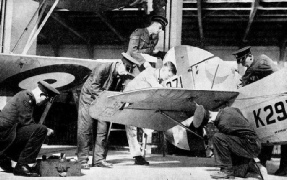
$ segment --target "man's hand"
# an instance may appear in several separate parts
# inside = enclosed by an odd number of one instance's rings
[[[147,61],[143,64],[145,68],[151,67],[151,64]]]
[[[50,135],[54,134],[54,130],[49,128],[47,128],[47,136],[52,136]]]

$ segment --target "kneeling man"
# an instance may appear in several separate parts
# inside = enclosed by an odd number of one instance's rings
[[[236,177],[245,177],[248,172],[260,173],[260,169],[255,166],[255,162],[253,158],[256,158],[260,152],[261,148],[261,144],[257,135],[247,119],[243,115],[241,111],[237,108],[227,107],[222,109],[218,112],[214,121],[213,120],[214,125],[218,128],[219,132],[215,133],[212,139],[213,147],[214,151],[215,163],[220,167],[220,171],[216,173],[211,175],[212,178],[217,179],[227,179]],[[204,122],[203,118],[199,118],[195,116],[193,124],[198,126]],[[203,112],[207,111],[202,106],[198,106],[194,114],[199,114],[196,112]]]
[[[14,175],[20,176],[24,176],[35,177],[40,176],[36,173],[31,171],[28,165],[36,162],[37,156],[46,137],[52,130],[41,124],[36,123],[33,118],[33,112],[35,107],[44,104],[49,101],[49,99],[59,94],[60,94],[57,90],[47,83],[43,81],[39,81],[37,87],[31,91],[25,90],[18,93],[8,102],[0,113],[0,167],[5,171],[14,172]],[[16,166],[13,170],[11,166],[11,159],[16,162],[17,162]]]

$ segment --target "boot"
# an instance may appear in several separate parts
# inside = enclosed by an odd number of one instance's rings
[[[13,173],[13,169],[11,165],[11,159],[4,155],[1,155],[0,158],[0,167],[3,171],[11,173],[12,171]]]
[[[233,168],[221,168],[220,171],[217,172],[213,174],[211,174],[211,178],[216,179],[235,179],[234,173],[232,169]]]
[[[260,174],[260,170],[258,166],[257,166],[255,161],[253,160],[255,159],[251,159],[248,165],[248,172],[259,174]]]
[[[282,168],[280,167],[274,174],[274,175],[279,176],[287,176],[287,167]]]
[[[96,163],[91,166],[95,167],[99,167],[112,168],[113,166],[113,164],[109,163],[105,160],[101,160],[101,161]]]
[[[133,157],[135,158],[135,164],[138,165],[149,165],[149,161],[148,163],[143,156],[137,156]]]
[[[36,173],[32,172],[31,171],[30,167],[26,164],[17,163],[14,169],[14,175],[17,176],[35,177],[39,177],[40,175]]]

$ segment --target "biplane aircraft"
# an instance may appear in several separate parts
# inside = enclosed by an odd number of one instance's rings
[[[187,46],[179,46],[171,49],[165,57],[164,61],[172,61],[176,63],[178,71],[179,80],[175,79],[175,84],[181,83],[182,88],[175,87],[173,88],[150,88],[132,91],[108,96],[101,105],[97,104],[93,104],[90,109],[91,116],[100,120],[153,129],[160,131],[170,131],[174,136],[173,144],[184,149],[188,149],[187,145],[186,134],[180,138],[178,133],[180,128],[185,128],[181,123],[192,116],[195,110],[195,104],[203,105],[207,109],[211,111],[217,111],[221,108],[228,106],[236,107],[242,110],[243,114],[249,119],[260,139],[263,144],[279,144],[286,143],[287,128],[286,95],[287,85],[284,81],[287,71],[285,67],[279,71],[256,82],[244,87],[237,89],[239,82],[239,76],[234,69],[230,67],[220,59],[212,54],[199,48]],[[186,128],[189,133],[191,131]],[[172,128],[177,125],[175,129]]]
[[[223,61],[218,57],[200,48],[188,46],[178,46],[169,50],[164,61],[171,61],[175,63],[179,74],[173,79],[166,82],[168,88],[149,88],[122,93],[116,93],[110,92],[102,101],[101,107],[97,104],[92,105],[90,111],[91,116],[100,120],[146,128],[162,131],[166,131],[167,135],[172,143],[176,146],[183,149],[189,149],[186,132],[194,133],[186,127],[192,120],[195,109],[195,104],[203,105],[207,110],[215,111],[225,106],[229,106],[238,107],[251,122],[260,138],[263,143],[278,144],[286,143],[287,131],[287,114],[286,110],[287,102],[286,98],[287,84],[284,80],[287,70],[284,68],[277,72],[267,77],[249,85],[238,89],[240,76],[232,65]],[[39,80],[44,80],[59,90],[63,92],[77,87],[84,83],[92,69],[101,63],[107,62],[107,60],[94,60],[70,58],[9,54],[0,54],[0,95],[5,96],[11,96],[23,89],[33,89]],[[129,6],[135,6],[144,2],[136,0],[134,1],[127,0],[113,1],[89,0],[84,1],[72,0],[57,1],[51,0],[34,0],[42,3],[46,2],[55,5],[51,8],[56,8],[56,2],[58,8],[77,10],[85,9],[89,11],[102,11]],[[153,0],[153,3],[161,10],[165,5],[166,1],[162,0]]]
[[[244,87],[237,89],[240,77],[235,70],[235,68],[212,54],[202,49],[195,47],[182,45],[170,49],[165,57],[164,61],[173,61],[176,65],[178,72],[176,77],[166,82],[169,87],[161,88],[149,88],[122,93],[120,92],[108,92],[107,96],[101,99],[102,103],[92,104],[90,111],[91,116],[100,120],[127,125],[129,125],[161,131],[165,131],[173,144],[182,149],[189,149],[186,137],[187,130],[192,133],[192,131],[183,129],[190,123],[190,119],[193,115],[195,110],[195,104],[199,104],[212,111],[216,111],[220,108],[227,106],[231,106],[239,108],[250,121],[259,137],[263,143],[276,144],[286,143],[287,127],[286,97],[287,83],[283,81],[286,76],[287,70],[284,68],[256,82]],[[93,68],[101,63],[107,62],[107,60],[95,60],[68,58],[5,54],[0,54],[1,69],[0,84],[0,95],[12,95],[23,89],[33,89],[39,80],[44,80],[63,92],[79,86],[83,83]]]

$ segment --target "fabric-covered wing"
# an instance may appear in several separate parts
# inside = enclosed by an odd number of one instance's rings
[[[37,82],[41,80],[45,81],[62,92],[65,91],[70,90],[79,86],[84,83],[86,79],[89,75],[94,67],[98,66],[103,63],[114,62],[118,60],[96,60],[75,58],[57,57],[36,56],[32,55],[6,54],[0,53],[0,96],[12,96],[18,92],[24,89],[32,90],[37,86]]]
[[[94,118],[99,120],[128,125],[152,129],[162,131],[164,131],[178,124],[170,119],[181,122],[192,116],[195,110],[195,102],[203,105],[210,109],[212,109],[222,103],[230,100],[239,94],[235,92],[207,91],[199,90],[193,90],[174,88],[149,88],[145,89],[137,90],[123,93],[113,92],[107,92],[99,97],[98,99],[91,104],[90,111],[90,115]]]

